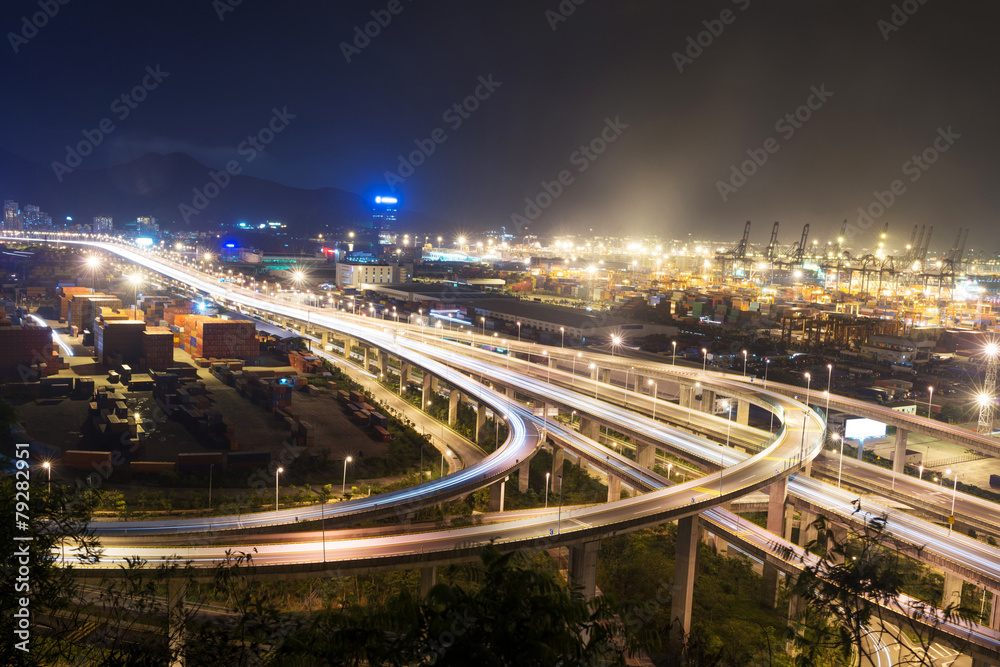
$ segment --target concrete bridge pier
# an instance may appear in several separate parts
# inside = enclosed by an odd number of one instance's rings
[[[436,566],[429,567],[420,568],[420,594],[421,598],[425,598],[436,583]]]
[[[326,348],[329,343],[329,332],[324,330],[325,331],[320,332],[320,341],[321,351],[325,352]]]
[[[487,412],[486,403],[480,402],[477,407],[475,435],[475,442],[478,444],[481,432],[484,427],[486,422]],[[494,418],[495,426],[497,426],[498,416],[494,414]]]
[[[388,356],[385,352],[380,350],[378,353],[379,361],[379,370],[381,378],[387,378],[389,370],[388,361]]]
[[[990,615],[989,626],[992,630],[1000,631],[1000,594],[993,592]]]
[[[672,622],[670,641],[675,650],[684,645],[691,630],[691,622],[693,599],[693,589],[696,577],[700,527],[698,515],[693,515],[678,520],[674,580],[672,588],[671,613],[670,617]]]
[[[694,388],[689,386],[680,385],[678,389],[680,407],[687,408],[694,408]]]
[[[636,462],[641,466],[651,471],[653,470],[655,463],[656,446],[648,443],[640,443],[636,442]]]
[[[715,406],[715,400],[716,396],[714,391],[702,388],[701,395],[702,396],[700,406],[701,411],[711,414],[714,414]]]
[[[797,595],[790,595],[789,599],[788,618],[788,626],[791,627],[796,619],[804,612],[806,607],[805,600],[801,597]],[[789,640],[786,644],[786,651],[789,655],[794,657],[797,653],[795,649],[793,641]],[[789,578],[789,585],[791,588],[796,582],[797,578]]]
[[[370,372],[369,368],[370,364],[370,354],[371,350],[369,346],[363,345],[364,358],[363,363],[363,368],[366,372]]]
[[[400,372],[399,391],[400,395],[406,394],[411,375],[412,366],[411,365],[400,360]]]
[[[581,589],[586,600],[592,600],[596,593],[596,580],[598,557],[600,542],[596,540],[577,545],[569,546],[569,568],[568,577],[571,584]]]
[[[518,489],[520,493],[527,493],[529,486],[530,458],[521,464],[518,470]]]
[[[171,667],[181,667],[185,664],[184,653],[186,643],[184,635],[186,579],[171,577],[167,583],[168,648],[171,658],[170,663]]]
[[[749,424],[750,403],[745,400],[737,400],[736,422],[745,426]]]
[[[591,420],[584,417],[580,417],[578,431],[583,436],[595,441],[598,441],[600,428],[599,424]]]
[[[780,535],[785,527],[786,521],[787,477],[768,485],[768,493],[767,530],[776,535]],[[761,604],[768,607],[773,608],[777,602],[779,574],[777,567],[765,561],[763,565],[762,574],[763,578],[761,594]]]
[[[558,494],[561,489],[563,469],[566,455],[565,450],[557,447],[553,453],[553,458],[551,480],[551,489],[554,494]]]
[[[907,437],[908,433],[905,429],[897,427],[894,446],[893,465],[893,472],[898,474],[903,473],[906,459],[906,453]]]
[[[456,422],[458,407],[460,402],[461,394],[460,390],[453,389],[449,395],[448,422],[448,426],[454,426]]]
[[[944,587],[942,601],[940,607],[943,608],[950,606],[960,606],[963,584],[963,579],[958,575],[949,572],[945,572]]]
[[[433,378],[431,374],[425,371],[423,375],[422,388],[422,399],[421,408],[425,411],[427,410],[431,401]]]
[[[611,378],[611,369],[598,369],[598,378],[600,382],[606,384],[610,384]]]
[[[608,502],[616,501],[621,499],[621,479],[613,475],[609,475],[608,480]]]
[[[502,513],[504,511],[505,497],[505,485],[509,477],[505,477],[504,479],[494,483],[489,487],[490,491],[489,500],[489,511]]]
[[[817,520],[817,515],[813,513],[804,510],[800,512],[800,525],[798,545],[803,547],[817,539],[818,535],[817,529],[812,524]]]

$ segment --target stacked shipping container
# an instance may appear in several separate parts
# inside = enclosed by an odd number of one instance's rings
[[[52,331],[49,327],[27,326],[0,326],[0,372],[7,374],[17,372],[20,367],[31,368],[35,363],[46,364],[46,371],[49,366],[57,369],[57,358],[55,357]]]

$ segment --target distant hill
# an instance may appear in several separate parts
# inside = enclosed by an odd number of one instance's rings
[[[153,215],[161,223],[177,229],[209,229],[219,224],[273,220],[285,222],[292,233],[309,233],[327,226],[353,225],[370,221],[370,213],[361,195],[332,188],[300,189],[245,175],[237,175],[197,214],[190,214],[186,223],[180,205],[192,206],[195,188],[204,193],[213,169],[182,153],[149,153],[130,162],[103,169],[77,169],[58,180],[50,166],[34,164],[0,149],[0,198],[17,200],[20,204],[37,204],[56,220],[71,215],[76,220],[90,221],[96,215],[112,215],[117,223],[132,220],[139,216]],[[437,222],[418,214],[406,215],[407,229],[423,229]]]

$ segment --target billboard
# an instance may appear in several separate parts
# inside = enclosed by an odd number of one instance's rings
[[[885,424],[871,419],[863,418],[845,419],[845,438],[851,439],[862,440],[870,438],[885,437],[887,429]]]

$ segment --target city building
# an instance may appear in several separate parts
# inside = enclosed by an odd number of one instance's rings
[[[9,200],[4,200],[4,207],[3,229],[6,231],[21,231],[23,228],[22,219],[17,201]]]
[[[372,217],[373,239],[376,244],[380,243],[384,237],[392,237],[397,229],[397,222],[398,200],[396,197],[384,196],[376,196],[374,202],[372,209]]]
[[[93,219],[93,233],[98,234],[110,234],[113,230],[113,218],[102,216],[95,216]]]
[[[402,268],[398,265],[359,263],[337,263],[336,268],[336,286],[342,289],[347,288],[362,289],[369,285],[386,285],[400,282],[402,278]]]

